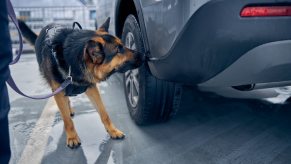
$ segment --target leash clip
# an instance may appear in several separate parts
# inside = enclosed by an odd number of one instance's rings
[[[67,79],[68,79],[72,82],[70,83],[73,83],[73,79],[71,75],[71,66],[69,66],[69,69]]]
[[[71,85],[73,83],[73,79],[72,76],[67,76],[67,79],[70,80]]]

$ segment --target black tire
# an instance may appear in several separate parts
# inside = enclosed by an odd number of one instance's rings
[[[138,100],[133,103],[133,99],[131,99],[129,93],[130,93],[130,88],[133,84],[130,85],[130,76],[133,76],[133,72],[124,74],[124,85],[125,95],[129,111],[132,118],[136,123],[140,125],[152,123],[160,121],[165,121],[174,115],[175,115],[179,107],[182,90],[182,86],[171,82],[167,82],[156,78],[151,74],[147,63],[145,63],[140,67],[138,69],[138,74],[136,78],[138,82],[139,86],[137,90],[138,96]],[[125,41],[130,37],[129,35],[133,36],[134,41],[136,50],[140,52],[144,52],[144,46],[140,28],[137,20],[134,15],[129,15],[126,20],[124,24],[122,36],[122,41],[129,44],[129,41]]]

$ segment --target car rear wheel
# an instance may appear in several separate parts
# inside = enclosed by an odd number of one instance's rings
[[[175,115],[179,107],[182,90],[181,85],[157,79],[151,74],[147,63],[145,63],[137,69],[132,70],[128,71],[124,74],[124,87],[125,95],[130,114],[133,120],[138,124],[147,124],[155,122],[168,120],[171,116]],[[134,15],[129,15],[126,20],[124,24],[122,36],[122,40],[125,45],[129,48],[140,52],[144,52],[144,46],[142,37],[139,25]]]

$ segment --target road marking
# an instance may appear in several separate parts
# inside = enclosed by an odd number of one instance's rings
[[[52,127],[55,117],[55,115],[58,110],[57,106],[55,102],[54,98],[49,98],[49,99],[46,104],[41,115],[36,124],[25,147],[18,163],[21,164],[40,164],[44,154],[45,148],[47,144],[49,134],[52,129]]]

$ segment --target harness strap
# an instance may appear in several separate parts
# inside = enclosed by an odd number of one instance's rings
[[[73,24],[72,28],[75,29],[75,25],[77,25],[79,29],[82,29],[82,26],[77,22],[73,22]]]
[[[65,81],[61,84],[59,88],[58,88],[53,92],[49,94],[33,96],[29,96],[23,93],[17,86],[11,75],[10,73],[8,80],[7,81],[7,82],[12,89],[19,94],[25,97],[33,99],[46,99],[55,95],[59,93],[64,90],[67,86],[73,83],[72,80],[71,74],[69,72],[69,74]],[[15,25],[18,31],[19,35],[19,50],[16,57],[10,64],[11,65],[12,65],[18,62],[22,53],[23,45],[22,34],[20,30],[16,16],[12,5],[10,1],[11,0],[6,0],[6,2],[8,14]],[[77,23],[80,29],[82,28],[79,23]]]

